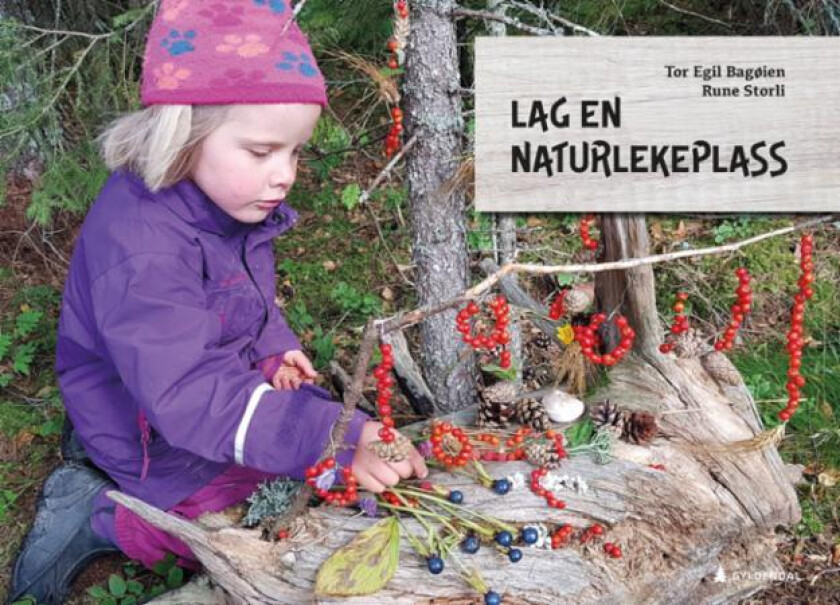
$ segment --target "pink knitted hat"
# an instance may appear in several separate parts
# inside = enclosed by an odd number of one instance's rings
[[[147,40],[141,89],[141,99],[144,106],[159,104],[309,103],[327,105],[325,84],[306,38],[292,19],[292,10],[285,0],[163,0],[152,26]]]

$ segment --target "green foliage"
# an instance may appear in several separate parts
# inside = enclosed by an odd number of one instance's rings
[[[566,430],[564,434],[566,441],[566,448],[572,448],[582,446],[590,443],[595,432],[595,428],[590,418],[587,417],[577,422]]]
[[[468,250],[477,252],[493,250],[493,242],[492,231],[494,227],[493,214],[489,213],[482,213],[472,210],[470,214],[470,222],[471,226],[467,233]]]
[[[313,44],[331,48],[338,48],[363,54],[372,54],[381,53],[387,39],[391,34],[393,10],[389,2],[370,2],[366,0],[309,0],[299,18],[302,28],[308,35]]]
[[[17,378],[29,377],[34,363],[39,356],[51,356],[55,343],[56,316],[59,299],[55,290],[46,286],[24,287],[14,298],[13,303],[19,309],[16,314],[7,315],[0,318],[0,388],[7,386]],[[23,299],[29,302],[22,303]]]
[[[362,193],[359,184],[353,183],[344,187],[341,194],[342,205],[349,211],[353,210],[358,204],[361,193]]]
[[[108,177],[108,171],[92,144],[86,141],[77,148],[58,156],[49,166],[32,195],[32,200],[27,210],[27,217],[42,225],[49,225],[55,211],[63,210],[82,216],[98,194]]]
[[[360,292],[359,290],[343,281],[339,281],[333,288],[331,294],[332,299],[338,304],[343,313],[356,315],[364,318],[381,312],[381,303],[379,298],[373,294]]]
[[[344,151],[350,149],[351,137],[345,128],[333,118],[328,115],[322,117],[317,123],[310,142],[310,147],[314,148],[316,157],[308,161],[309,166],[313,169],[320,181],[328,181],[330,173],[342,163],[344,158]]]
[[[152,571],[138,569],[137,565],[132,562],[125,563],[121,574],[111,574],[105,585],[96,585],[88,588],[87,593],[96,605],[135,605],[152,599],[168,591],[181,587],[184,583],[184,570],[175,565],[177,558],[170,552],[165,558],[155,564]]]

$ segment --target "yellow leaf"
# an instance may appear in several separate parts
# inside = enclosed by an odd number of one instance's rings
[[[398,564],[400,543],[400,531],[396,517],[387,517],[375,525],[360,533],[348,544],[337,551],[323,563],[317,574],[314,593],[319,596],[351,596],[372,594],[382,589],[395,573]]]
[[[569,345],[574,339],[574,330],[570,324],[565,324],[557,329],[556,335],[559,340],[565,345]]]

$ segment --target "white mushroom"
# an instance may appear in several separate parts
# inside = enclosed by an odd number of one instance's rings
[[[585,408],[583,402],[561,390],[555,389],[550,392],[542,398],[542,403],[551,421],[557,423],[567,423],[572,422],[579,418],[583,413]]]

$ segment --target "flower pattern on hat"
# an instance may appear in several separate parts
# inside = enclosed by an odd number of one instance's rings
[[[190,70],[183,68],[177,68],[174,63],[169,62],[162,65],[154,70],[154,74],[156,78],[156,86],[161,89],[172,90],[179,88],[181,82],[189,78],[191,74]]]
[[[144,105],[167,104],[307,103],[327,105],[325,82],[316,62],[306,37],[293,20],[294,15],[287,0],[161,0],[161,5],[149,34],[144,60],[141,98]]]
[[[245,58],[249,58],[261,55],[266,53],[270,50],[268,46],[262,42],[262,36],[255,34],[248,34],[243,37],[236,34],[230,34],[224,37],[224,42],[216,47],[217,51],[224,54],[235,52],[239,56]]]

